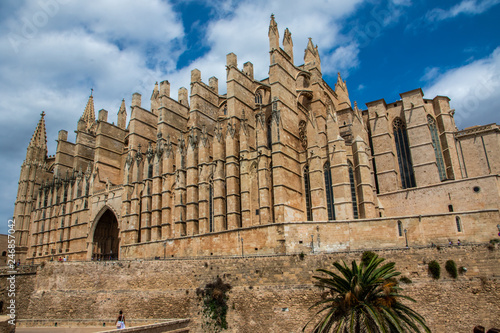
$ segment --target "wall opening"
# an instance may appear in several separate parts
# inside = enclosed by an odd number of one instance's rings
[[[111,210],[107,209],[97,222],[93,237],[92,260],[114,260],[118,259],[119,239],[118,220]]]

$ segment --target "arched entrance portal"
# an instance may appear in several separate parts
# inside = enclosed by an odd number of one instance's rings
[[[119,240],[118,223],[117,218],[111,210],[107,209],[102,215],[98,221],[94,232],[92,258],[94,260],[114,260],[118,259]]]

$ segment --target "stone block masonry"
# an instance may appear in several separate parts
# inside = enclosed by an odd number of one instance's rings
[[[191,318],[191,332],[202,332],[201,304],[196,295],[196,289],[214,281],[217,276],[232,286],[229,296],[228,332],[299,332],[313,313],[307,309],[320,297],[321,291],[314,286],[312,277],[317,268],[332,268],[333,261],[360,259],[362,251],[340,253],[228,258],[176,259],[149,261],[143,260],[99,262],[51,262],[39,267],[36,275],[19,276],[17,311],[20,319],[54,318],[63,319],[96,319],[113,317],[118,310],[123,309],[129,318]],[[424,316],[433,332],[470,332],[474,326],[500,327],[500,250],[496,247],[490,249],[485,245],[471,245],[433,248],[376,251],[381,256],[396,263],[397,270],[412,280],[412,284],[401,284],[406,294],[417,300],[413,308]],[[455,279],[450,278],[444,268],[445,262],[450,259],[454,260],[459,268],[466,267],[468,271]],[[436,259],[442,266],[442,278],[434,281],[428,274],[427,263]],[[2,276],[1,282],[4,287],[7,280]]]

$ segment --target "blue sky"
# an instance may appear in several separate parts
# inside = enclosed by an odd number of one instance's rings
[[[290,29],[294,44],[295,64],[301,66],[308,36],[319,46],[324,79],[333,86],[339,71],[347,83],[351,100],[364,109],[365,103],[383,98],[389,103],[398,100],[400,93],[421,87],[428,99],[442,94],[450,97],[459,129],[478,124],[499,123],[500,97],[500,0],[460,0],[456,1],[404,0],[288,0],[266,1],[207,0],[169,1],[102,0],[98,1],[56,0],[23,1],[19,0],[2,0],[0,4],[0,101],[0,151],[2,166],[0,177],[0,233],[6,233],[8,219],[12,217],[20,168],[29,142],[42,111],[46,112],[49,154],[55,154],[57,131],[66,129],[72,142],[76,124],[84,109],[91,87],[94,91],[95,108],[109,110],[109,122],[115,122],[121,99],[125,98],[128,111],[133,92],[143,93],[143,106],[149,107],[149,98],[155,81],[170,80],[174,99],[180,86],[189,88],[190,72],[194,67],[200,69],[205,83],[211,75],[219,78],[219,91],[225,91],[225,55],[233,51],[238,57],[239,67],[248,60],[254,64],[255,78],[267,78],[269,60],[267,32],[271,13],[275,15],[281,38],[286,27]]]

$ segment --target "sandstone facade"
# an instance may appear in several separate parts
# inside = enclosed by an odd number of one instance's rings
[[[154,85],[150,109],[144,107],[139,93],[133,95],[128,124],[125,101],[119,108],[116,124],[108,122],[108,111],[100,110],[96,119],[92,95],[77,126],[75,143],[68,142],[66,130],[59,131],[56,155],[47,157],[45,121],[43,112],[28,148],[21,172],[14,217],[16,222],[17,254],[22,261],[38,262],[67,257],[71,260],[91,260],[163,257],[258,254],[287,254],[313,251],[324,252],[369,248],[420,246],[460,241],[472,243],[485,242],[497,236],[499,216],[500,127],[494,124],[457,131],[448,97],[424,98],[421,88],[402,93],[401,100],[389,104],[382,100],[371,102],[364,111],[350,101],[346,83],[339,75],[333,87],[323,80],[318,48],[309,40],[302,65],[295,66],[291,33],[286,28],[281,48],[277,24],[272,16],[269,28],[270,57],[269,78],[255,79],[252,63],[247,62],[239,69],[236,54],[227,54],[226,94],[219,94],[218,79],[212,76],[207,83],[202,82],[200,70],[191,71],[190,94],[184,87],[179,90],[177,99],[172,98],[168,80]]]

